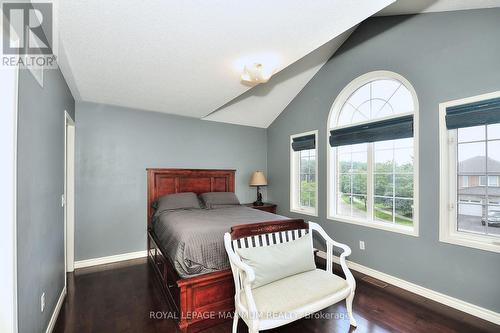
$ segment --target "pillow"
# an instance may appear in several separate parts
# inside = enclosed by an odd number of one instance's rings
[[[231,192],[208,192],[200,195],[200,197],[204,204],[207,209],[212,209],[220,205],[241,205],[235,193]]]
[[[235,249],[242,260],[244,262],[254,269],[255,275],[255,280],[253,281],[252,288],[256,288],[284,278],[289,276],[316,269],[311,242],[311,236],[310,233],[298,239],[289,242],[261,247]]]
[[[212,204],[210,207],[210,209],[225,208],[229,208],[241,206],[238,204]]]
[[[166,210],[185,209],[201,209],[200,203],[196,194],[192,192],[186,192],[184,193],[179,193],[167,195],[161,197],[156,200],[153,206],[156,210],[156,214]]]

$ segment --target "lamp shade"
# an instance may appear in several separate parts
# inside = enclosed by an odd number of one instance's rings
[[[265,186],[267,185],[267,181],[263,171],[255,171],[252,175],[249,184],[251,186]]]

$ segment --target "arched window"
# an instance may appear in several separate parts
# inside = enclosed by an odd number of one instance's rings
[[[418,231],[417,214],[417,143],[417,122],[418,102],[415,91],[408,81],[398,74],[386,71],[378,71],[368,73],[352,81],[338,96],[332,107],[328,122],[329,143],[328,148],[328,215],[330,219],[364,225],[416,235]]]

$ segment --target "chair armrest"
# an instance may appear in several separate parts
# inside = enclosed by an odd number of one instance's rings
[[[322,236],[324,240],[332,244],[332,245],[342,249],[343,251],[341,255],[345,257],[349,256],[352,252],[349,246],[345,244],[337,242],[330,237],[319,224],[312,222],[308,222],[311,228],[312,229],[316,231]]]
[[[224,238],[224,245],[229,258],[233,275],[235,286],[235,300],[237,304],[237,308],[241,304],[240,297],[240,288],[243,287],[245,299],[247,300],[248,314],[246,314],[252,318],[258,318],[258,314],[255,302],[252,293],[251,288],[251,284],[255,279],[255,273],[253,269],[248,265],[243,262],[235,252],[232,247],[231,237],[229,233],[225,233]],[[243,272],[243,277],[241,280],[242,286],[240,286],[240,271]]]
[[[228,255],[230,263],[245,273],[246,280],[250,283],[254,281],[255,279],[255,273],[253,269],[248,265],[242,261],[234,251],[232,247],[230,234],[229,233],[225,233],[224,238],[224,242],[226,251]]]
[[[351,288],[352,292],[354,292],[356,285],[355,280],[347,265],[346,261],[346,257],[350,255],[352,252],[349,246],[345,244],[337,242],[330,237],[319,224],[312,222],[308,222],[310,229],[318,232],[322,238],[326,241],[327,245],[327,269],[332,273],[333,250],[333,246],[337,247],[342,249],[343,251],[340,255],[339,259],[341,267],[346,278],[347,283]]]

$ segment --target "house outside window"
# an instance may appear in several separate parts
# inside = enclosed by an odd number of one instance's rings
[[[488,94],[440,104],[440,241],[497,252],[500,252],[500,92]]]

